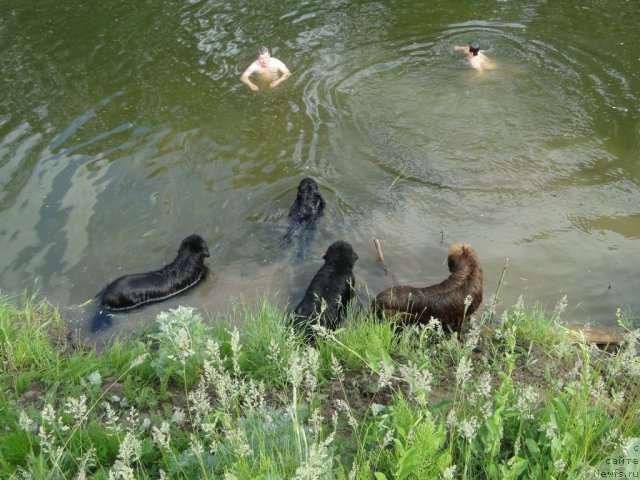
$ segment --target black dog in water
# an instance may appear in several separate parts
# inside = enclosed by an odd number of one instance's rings
[[[159,270],[140,274],[125,275],[108,284],[97,296],[99,311],[93,319],[91,325],[91,331],[96,332],[112,324],[110,312],[131,310],[146,304],[160,301],[171,297],[185,291],[204,279],[207,271],[203,258],[211,256],[204,238],[194,234],[187,237],[182,241],[176,257],[172,262]]]
[[[303,334],[306,341],[313,342],[313,334],[312,325],[318,321],[324,328],[335,329],[341,321],[346,306],[355,295],[354,287],[355,283],[353,268],[358,256],[349,243],[342,241],[336,241],[328,249],[323,257],[325,263],[314,276],[300,304],[295,308],[293,323],[295,329]]]
[[[296,198],[289,212],[290,224],[284,239],[284,245],[289,246],[295,239],[298,243],[298,250],[297,255],[299,259],[304,258],[307,249],[313,238],[315,232],[317,221],[324,215],[325,202],[320,193],[319,188],[315,180],[307,177],[302,180],[299,184]]]

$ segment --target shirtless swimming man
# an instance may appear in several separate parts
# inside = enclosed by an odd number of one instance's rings
[[[288,78],[291,74],[289,70],[284,63],[277,59],[270,56],[270,53],[267,47],[261,46],[258,50],[257,59],[251,63],[241,76],[240,80],[247,85],[254,91],[259,90],[259,86],[252,82],[249,77],[255,72],[263,82],[269,82],[269,88],[274,88],[280,83]]]
[[[463,52],[467,58],[472,68],[480,72],[484,71],[486,69],[490,69],[495,68],[494,63],[485,55],[483,50],[480,50],[479,44],[475,42],[472,42],[464,46],[454,46],[454,50]]]

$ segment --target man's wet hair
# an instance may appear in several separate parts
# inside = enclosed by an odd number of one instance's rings
[[[469,50],[474,56],[478,55],[478,54],[480,47],[478,43],[476,42],[472,42],[470,43],[469,44]]]
[[[263,55],[269,53],[269,51],[267,47],[265,46],[260,46],[258,49],[258,56]]]

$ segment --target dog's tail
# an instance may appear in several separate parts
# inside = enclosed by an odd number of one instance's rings
[[[92,318],[90,327],[91,333],[96,333],[100,331],[108,328],[112,326],[113,321],[111,312],[108,308],[103,305],[103,301],[105,290],[103,289],[95,298],[96,308],[96,312]]]

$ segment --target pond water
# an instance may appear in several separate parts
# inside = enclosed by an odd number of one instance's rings
[[[206,238],[213,256],[207,260],[211,273],[206,282],[179,299],[117,319],[111,333],[142,325],[161,309],[185,303],[211,313],[229,310],[229,297],[241,297],[251,305],[267,296],[283,304],[298,302],[329,244],[339,238],[351,242],[359,256],[355,271],[362,300],[397,282],[428,286],[448,276],[443,261],[450,244],[463,241],[475,246],[485,273],[485,300],[495,292],[507,258],[508,264],[500,294],[504,306],[512,305],[521,294],[528,303],[541,302],[551,309],[566,294],[568,306],[563,318],[577,322],[614,323],[617,306],[637,316],[640,306],[640,52],[640,3],[632,1],[407,1],[253,2],[187,1],[181,2],[125,1],[39,2],[0,2],[0,289],[6,293],[30,289],[62,307],[84,303],[119,275],[157,269],[174,257],[181,239],[194,232]],[[306,261],[298,263],[280,245],[297,184],[306,175],[318,180],[328,207]],[[238,78],[263,43],[292,70],[292,77],[273,90],[250,91]],[[476,40],[497,67],[479,75],[452,46]],[[382,241],[388,276],[376,260],[373,238]]]

